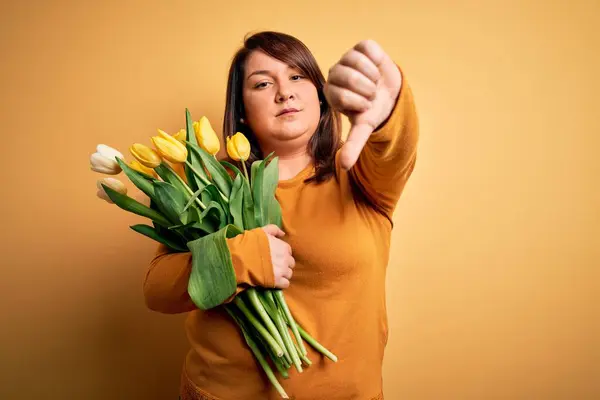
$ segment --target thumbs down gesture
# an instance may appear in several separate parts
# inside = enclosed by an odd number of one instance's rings
[[[328,102],[332,107],[348,117],[351,125],[347,140],[341,150],[340,158],[341,166],[347,170],[355,164],[364,146],[373,132],[390,116],[400,92],[402,78],[399,68],[377,42],[370,40],[365,40],[360,42],[342,56],[340,60],[329,69],[329,74],[324,89],[324,94]]]

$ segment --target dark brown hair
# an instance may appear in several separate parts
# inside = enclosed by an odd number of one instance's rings
[[[276,59],[298,69],[309,78],[316,87],[321,105],[320,119],[316,130],[308,144],[308,151],[312,158],[315,168],[315,175],[306,180],[321,182],[335,174],[335,155],[340,146],[341,120],[340,114],[332,109],[327,102],[323,93],[325,79],[314,57],[308,48],[299,40],[287,34],[271,31],[264,31],[245,37],[243,46],[235,53],[229,70],[223,130],[224,141],[238,132],[242,132],[248,139],[251,145],[251,154],[246,166],[250,167],[252,162],[265,157],[260,149],[257,138],[248,125],[240,123],[240,119],[244,117],[243,90],[244,71],[247,58],[254,51],[259,50]]]

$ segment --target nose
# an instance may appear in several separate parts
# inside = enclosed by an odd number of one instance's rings
[[[277,100],[277,102],[282,103],[284,103],[289,100],[295,98],[295,96],[289,85],[284,84],[280,84],[279,89],[276,96]]]

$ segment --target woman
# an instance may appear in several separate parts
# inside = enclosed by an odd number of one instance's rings
[[[274,151],[279,158],[279,181],[276,196],[282,207],[283,229],[272,225],[251,230],[228,241],[238,285],[231,297],[250,286],[284,289],[287,301],[298,322],[321,343],[336,354],[339,360],[336,364],[308,347],[308,357],[314,362],[301,373],[291,369],[289,379],[280,381],[291,398],[308,400],[355,399],[359,400],[382,399],[382,362],[387,339],[387,322],[385,296],[385,275],[389,254],[393,210],[415,165],[418,125],[411,92],[400,70],[385,52],[374,41],[362,41],[349,51],[331,68],[326,82],[309,50],[297,39],[278,32],[262,32],[249,37],[233,59],[229,74],[223,134],[226,138],[241,130],[250,140],[254,160]],[[193,257],[190,253],[170,253],[161,245],[148,270],[144,286],[146,303],[150,309],[165,313],[190,312],[185,326],[191,347],[183,364],[181,399],[256,400],[280,398],[253,357],[238,328],[220,306],[203,312],[193,304],[186,291]],[[347,142],[341,147],[339,111],[348,116],[352,125]]]

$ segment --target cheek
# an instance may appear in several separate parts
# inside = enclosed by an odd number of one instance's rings
[[[309,119],[311,125],[317,125],[320,117],[320,107],[317,90],[312,84],[311,87],[306,90],[303,97],[305,99],[305,106],[306,114]]]
[[[245,111],[246,115],[246,120],[250,123],[252,127],[258,127],[266,125],[268,122],[268,117],[270,111],[267,100],[263,98],[259,93],[248,94],[244,93],[244,99],[243,97]]]

